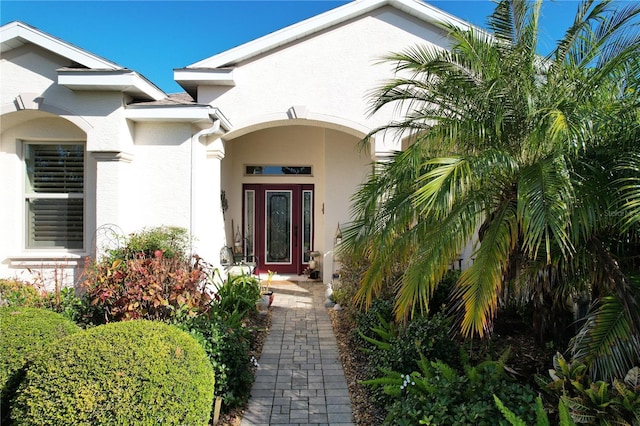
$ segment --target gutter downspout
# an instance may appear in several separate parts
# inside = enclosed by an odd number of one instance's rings
[[[213,115],[209,115],[212,121],[212,126],[199,131],[191,137],[190,154],[190,203],[189,246],[191,254],[193,255],[193,237],[194,215],[194,198],[195,200],[194,191],[194,172],[195,174],[194,165],[194,152],[195,154],[194,144],[199,142],[201,137],[207,137],[216,133],[220,134],[220,120]]]

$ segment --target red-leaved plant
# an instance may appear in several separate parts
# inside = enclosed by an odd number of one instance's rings
[[[201,258],[194,256],[193,263],[180,257],[166,257],[161,250],[156,250],[151,257],[141,254],[129,259],[107,259],[91,265],[87,268],[82,286],[86,300],[90,303],[93,318],[97,323],[137,319],[143,319],[168,321],[178,313],[196,315],[205,312],[209,307],[210,296],[206,290],[207,278],[207,268]]]

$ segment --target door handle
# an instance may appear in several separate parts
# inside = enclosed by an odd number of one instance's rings
[[[298,224],[294,225],[294,247],[296,247],[297,249],[298,233]]]

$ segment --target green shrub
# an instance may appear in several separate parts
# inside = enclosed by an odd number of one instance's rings
[[[47,299],[47,294],[33,285],[33,284],[16,279],[0,279],[0,300],[3,305],[10,306],[17,306],[37,308],[44,307]]]
[[[213,400],[214,376],[211,366],[203,349],[191,336],[175,327],[163,323],[146,321],[128,321],[99,326],[69,336],[53,344],[31,364],[19,389],[11,414],[17,425],[53,424],[100,425],[156,425],[160,424],[181,425],[208,425]]]
[[[70,287],[56,288],[56,290],[49,292],[42,290],[44,286],[39,284],[43,279],[36,277],[35,283],[27,282],[16,279],[0,279],[0,306],[26,307],[35,308],[45,308],[60,313],[67,318],[80,325],[88,325],[87,317],[88,313],[87,303],[75,294],[75,289]]]
[[[456,368],[460,366],[460,353],[458,344],[447,334],[451,327],[451,320],[439,312],[431,317],[421,316],[415,318],[406,324],[397,325],[380,315],[377,324],[366,333],[361,333],[360,337],[368,343],[362,349],[369,354],[369,363],[373,369],[381,368],[406,373],[416,370],[418,361],[422,355],[430,359],[438,359]],[[369,337],[372,333],[376,337]]]
[[[429,313],[432,315],[438,312],[443,311],[447,304],[448,303],[451,292],[460,276],[460,270],[448,270],[445,274],[434,290],[429,301]]]
[[[259,298],[261,293],[260,285],[256,277],[247,275],[229,277],[219,285],[208,311],[196,316],[188,316],[178,319],[178,326],[190,332],[200,343],[207,353],[214,368],[216,378],[215,395],[222,397],[225,409],[242,406],[248,399],[254,378],[253,363],[250,354],[251,331],[245,325],[246,317],[256,312],[256,302]]]
[[[214,369],[216,379],[215,388],[215,396],[222,397],[225,410],[244,405],[247,401],[250,395],[251,386],[254,380],[253,365],[250,355],[250,332],[242,323],[243,318],[238,315],[232,315],[224,317],[216,315],[215,310],[210,313],[188,318],[178,326],[183,329],[189,331],[204,348]]]
[[[356,313],[356,322],[357,326],[354,330],[354,340],[357,345],[367,349],[374,349],[376,346],[362,338],[364,336],[372,338],[378,338],[379,336],[373,330],[380,325],[381,320],[387,322],[393,321],[393,300],[379,298],[381,299],[374,299],[369,309],[365,311]]]
[[[0,336],[0,375],[2,418],[4,421],[7,414],[8,401],[12,398],[16,388],[24,376],[23,367],[36,356],[43,352],[48,344],[80,330],[75,324],[61,315],[45,309],[14,307],[2,307],[0,311]]]
[[[84,328],[92,323],[90,320],[90,307],[84,298],[77,296],[74,288],[67,287],[61,289],[57,292],[51,293],[48,295],[49,301],[47,307],[52,310],[59,313],[65,317],[73,321]]]
[[[407,374],[418,369],[418,362],[421,356],[442,361],[447,364],[457,368],[461,366],[459,345],[447,334],[451,327],[451,320],[439,312],[430,317],[424,316],[417,317],[406,324],[396,324],[391,320],[385,320],[385,315],[391,316],[390,303],[380,303],[375,305],[378,316],[378,321],[376,325],[372,325],[371,318],[367,316],[366,326],[371,328],[366,333],[360,330],[359,337],[365,342],[360,349],[367,353],[368,365],[367,373],[369,378],[377,377],[381,369]],[[391,402],[389,396],[379,389],[374,389],[370,398],[377,404],[383,406]],[[359,329],[363,328],[360,324]]]
[[[125,260],[132,259],[141,255],[144,257],[155,257],[155,253],[158,251],[162,252],[163,256],[169,258],[180,258],[187,261],[189,257],[189,249],[190,237],[186,229],[178,227],[160,226],[158,227],[145,228],[138,232],[130,234],[123,242],[123,247],[109,251],[108,263],[111,263],[117,259]]]

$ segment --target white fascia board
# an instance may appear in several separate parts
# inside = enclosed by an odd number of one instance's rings
[[[464,29],[472,28],[471,24],[432,6],[421,0],[356,0],[277,31],[203,60],[188,66],[187,68],[217,68],[231,65],[258,55],[307,36],[347,21],[387,5],[394,7],[421,20],[435,24],[442,23],[453,24]]]
[[[181,85],[210,85],[235,86],[235,81],[233,75],[233,69],[195,69],[184,68],[180,69],[174,69],[174,80]]]
[[[166,98],[166,94],[154,85],[134,71],[124,69],[118,70],[106,70],[58,69],[58,84],[75,91],[89,90],[98,91],[118,91],[130,94],[134,96],[155,100],[160,100]]]
[[[221,126],[225,131],[229,131],[233,128],[230,122],[218,107],[209,107],[209,115],[213,118],[219,120]]]
[[[193,123],[212,122],[215,115],[215,110],[206,105],[181,105],[177,106],[165,105],[130,105],[126,107],[124,114],[125,118],[137,122],[184,122]]]
[[[451,24],[464,30],[467,30],[473,27],[476,31],[482,29],[475,27],[471,24],[457,17],[439,9],[421,0],[392,0],[390,3],[402,11],[419,19],[436,25],[441,24]]]
[[[115,70],[123,68],[119,65],[91,53],[30,26],[22,22],[15,21],[0,27],[0,35],[1,51],[4,52],[27,43],[31,43],[37,45],[58,55],[69,59],[88,68],[107,69]]]

